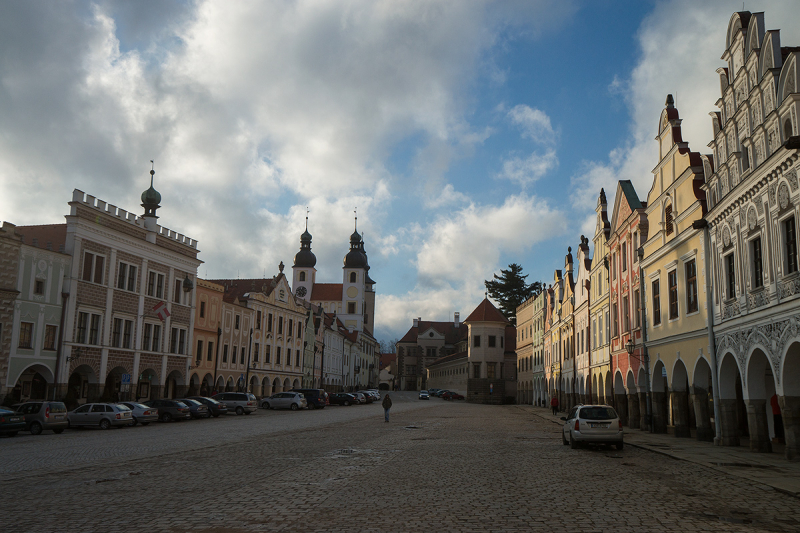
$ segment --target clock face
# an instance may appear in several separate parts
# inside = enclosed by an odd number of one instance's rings
[[[300,297],[304,297],[307,293],[307,292],[306,288],[301,286],[296,291],[296,295]]]

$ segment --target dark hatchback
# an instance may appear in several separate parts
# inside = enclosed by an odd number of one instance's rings
[[[228,409],[226,405],[215,400],[215,399],[206,397],[198,396],[192,396],[187,398],[193,400],[194,400],[206,406],[213,417],[219,417],[220,415],[224,415],[228,413]]]
[[[26,423],[22,414],[10,410],[6,408],[0,407],[0,435],[6,435],[13,438],[20,430],[24,430],[26,426]]]
[[[331,393],[328,398],[330,405],[342,405],[347,406],[359,403],[357,399],[352,395],[348,393]]]
[[[329,404],[328,395],[323,389],[292,389],[292,392],[302,393],[306,398],[309,409],[322,409]]]
[[[156,400],[150,400],[143,403],[147,406],[157,408],[159,416],[159,420],[163,422],[169,422],[173,420],[191,419],[190,408],[183,403],[179,401],[167,399],[158,399]]]

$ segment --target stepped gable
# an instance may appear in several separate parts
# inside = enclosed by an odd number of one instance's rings
[[[468,317],[464,322],[466,323],[471,322],[498,322],[507,323],[508,320],[486,297]]]

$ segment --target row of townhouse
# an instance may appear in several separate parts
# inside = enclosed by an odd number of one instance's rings
[[[797,91],[800,49],[781,47],[779,30],[764,31],[764,14],[742,11],[730,17],[723,56],[726,66],[718,70],[721,94],[716,104],[720,110],[711,114],[713,137],[708,156],[691,151],[681,135],[681,119],[670,94],[657,127],[658,158],[647,199],[640,199],[630,181],[619,181],[609,221],[605,191],[599,191],[593,257],[589,259],[588,239],[581,237],[575,272],[570,248],[563,271],[556,269],[552,284],[532,301],[526,302],[517,310],[519,327],[528,328],[518,354],[524,358],[543,350],[542,366],[538,368],[535,354],[523,388],[531,387],[530,402],[541,405],[557,395],[562,407],[599,402],[614,405],[626,426],[729,445],[747,445],[753,452],[783,451],[788,459],[800,458],[800,260],[797,222],[800,211],[800,185],[797,174],[800,145],[797,118],[800,96]],[[534,302],[541,302],[544,331],[541,340],[532,336]]]
[[[248,390],[261,397],[292,388],[352,389],[378,385],[378,342],[373,338],[374,290],[360,234],[351,235],[350,268],[346,268],[337,303],[328,283],[324,299],[313,298],[314,264],[308,265],[311,237],[306,228],[295,263],[295,278],[312,277],[312,285],[299,283],[294,293],[280,265],[274,278],[204,280],[196,277],[199,265],[197,241],[157,224],[161,196],[153,187],[153,170],[149,189],[142,194],[143,215],[139,216],[75,189],[64,225],[17,226],[5,221],[0,229],[0,400],[11,402],[59,397],[72,405],[98,400],[174,397],[226,390]]]

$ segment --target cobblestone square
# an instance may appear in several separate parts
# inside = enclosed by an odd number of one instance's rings
[[[316,531],[343,532],[484,531],[800,531],[800,507],[798,499],[743,479],[627,445],[623,452],[610,448],[571,449],[562,445],[558,426],[535,415],[529,406],[490,406],[440,401],[418,402],[415,393],[397,393],[388,425],[378,404],[293,413],[259,410],[255,415],[103,431],[69,431],[63,435],[22,436],[0,441],[0,487],[5,509],[3,530],[25,532],[128,531],[201,532]]]

